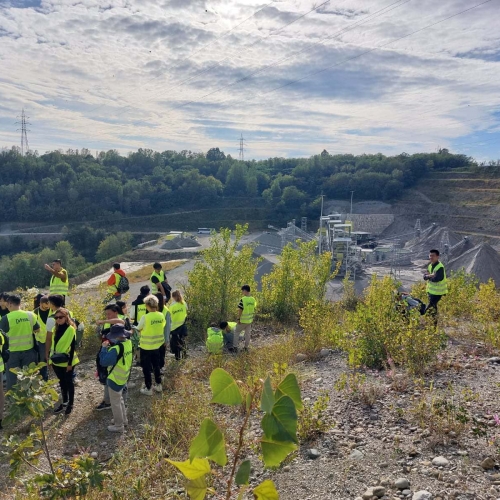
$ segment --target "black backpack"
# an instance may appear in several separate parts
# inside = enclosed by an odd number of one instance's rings
[[[117,286],[117,291],[121,294],[123,294],[129,291],[130,287],[129,281],[127,277],[125,276],[121,276],[120,282],[118,288]]]
[[[0,332],[0,355],[5,363],[7,363],[10,357],[9,342],[9,340],[7,336],[1,331]]]
[[[122,343],[117,344],[119,348],[119,352],[116,363],[112,367],[109,371],[107,366],[102,366],[99,361],[101,349],[97,354],[96,360],[97,372],[99,381],[102,385],[106,385],[106,383],[108,376],[113,370],[123,356],[124,354],[124,347]]]

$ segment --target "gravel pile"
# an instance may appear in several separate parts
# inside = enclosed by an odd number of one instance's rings
[[[165,241],[161,248],[167,250],[176,250],[186,248],[192,248],[202,246],[194,237],[189,237],[183,238],[179,236],[173,239]]]
[[[381,234],[379,238],[382,239],[389,239],[393,240],[396,239],[400,241],[404,244],[405,243],[414,237],[414,225],[408,220],[402,217],[397,217],[392,224],[387,227]]]
[[[427,259],[430,249],[437,249],[441,252],[443,252],[445,243],[448,242],[450,248],[462,241],[462,236],[449,229],[448,227],[440,227],[436,225],[428,232],[419,238],[415,238],[409,241],[405,246],[405,247],[413,251],[413,257],[416,259]]]
[[[474,274],[482,283],[487,282],[491,277],[499,287],[500,285],[500,256],[496,250],[487,243],[482,243],[470,249],[458,257],[449,261],[447,267],[449,271],[458,271],[464,268],[467,273]]]

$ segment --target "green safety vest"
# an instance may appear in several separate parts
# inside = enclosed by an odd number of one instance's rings
[[[118,289],[120,284],[121,279],[121,275],[117,273],[114,273],[115,277],[115,284],[109,286],[108,289],[108,293],[112,293],[114,294],[118,293]]]
[[[131,340],[128,339],[122,342],[123,350],[123,355],[114,367],[108,367],[108,373],[109,371],[108,379],[116,383],[117,385],[122,386],[126,384],[128,380],[131,370],[133,362],[133,349]],[[120,349],[118,345],[109,348],[109,350],[114,349],[117,351],[117,355],[119,355],[119,351]]]
[[[163,313],[157,311],[153,312],[148,312],[145,316],[145,325],[141,332],[139,347],[145,350],[154,350],[159,348],[165,343],[164,334],[164,328],[166,321]]]
[[[143,302],[143,304],[139,304],[134,306],[136,309],[135,320],[135,324],[138,324],[140,320],[147,312],[146,306]]]
[[[5,337],[3,333],[1,331],[0,333],[0,352],[3,350],[3,346],[5,343]],[[0,374],[1,373],[5,371],[5,366],[3,358],[0,353]]]
[[[59,278],[54,275],[53,274],[50,281],[50,285],[49,292],[51,294],[56,294],[66,296],[68,295],[69,285],[69,278],[68,274],[66,270],[62,268],[61,271],[66,271],[67,280],[64,282]]]
[[[172,320],[171,331],[173,331],[180,327],[184,324],[187,317],[187,308],[185,303],[177,302],[173,302],[169,307],[170,312]]]
[[[68,325],[68,327],[63,335],[59,340],[55,346],[55,330],[52,336],[52,342],[50,354],[49,359],[54,353],[64,353],[69,355],[71,350],[71,345],[74,339],[76,339],[76,332],[74,327]],[[75,350],[73,358],[72,366],[75,366],[79,363],[79,359]],[[53,364],[60,367],[67,367],[69,362],[59,363],[56,364],[49,360],[49,364]]]
[[[151,292],[153,294],[158,292],[157,285],[157,284],[152,282],[152,278],[154,277],[158,278],[159,282],[162,283],[165,281],[165,274],[163,270],[158,273],[155,270],[152,274],[150,278]]]
[[[221,354],[223,347],[223,332],[220,328],[210,327],[207,330],[207,335],[206,346],[209,353],[214,354]]]
[[[442,281],[438,282],[427,281],[426,292],[432,295],[439,295],[437,296],[446,295],[448,292],[447,281],[445,268],[441,262],[439,262],[432,272],[432,264],[429,264],[428,269],[429,273],[435,272],[442,268],[444,273],[444,278]]]
[[[10,347],[10,351],[13,352],[28,351],[34,347],[34,340],[33,327],[35,323],[35,315],[31,312],[19,310],[10,312],[6,316],[9,323],[9,332],[8,332]]]
[[[251,324],[253,321],[255,310],[257,303],[254,297],[248,296],[243,296],[241,300],[243,304],[243,310],[240,319],[240,323],[245,324]]]
[[[41,343],[45,343],[46,342],[47,332],[46,323],[44,323],[40,315],[39,314],[39,308],[36,308],[33,312],[36,316],[37,322],[39,323],[40,329],[35,335],[36,340]],[[47,317],[47,320],[51,315],[50,313]]]

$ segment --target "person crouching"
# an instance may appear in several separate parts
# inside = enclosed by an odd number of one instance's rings
[[[125,329],[124,325],[114,324],[111,328],[104,341],[100,353],[100,365],[108,367],[108,373],[106,383],[108,388],[113,418],[111,425],[108,426],[108,431],[113,432],[123,432],[128,423],[126,409],[123,397],[123,390],[127,383],[131,371],[133,360],[133,352],[132,343],[130,339],[131,332]]]

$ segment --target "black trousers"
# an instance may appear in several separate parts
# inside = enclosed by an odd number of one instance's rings
[[[160,369],[164,368],[165,364],[166,346],[164,343],[159,349],[160,363]]]
[[[428,296],[429,302],[426,308],[425,312],[433,315],[437,315],[438,310],[437,305],[440,300],[441,300],[442,296],[441,295],[437,295],[429,294],[428,292]]]
[[[160,348],[155,349],[151,350],[147,350],[140,348],[140,360],[145,382],[146,389],[150,389],[152,385],[152,371],[154,374],[156,384],[161,384],[160,363]]]
[[[54,371],[59,380],[59,384],[60,386],[63,403],[67,403],[68,405],[72,407],[74,403],[74,393],[73,370],[68,372],[66,367],[61,367],[53,365]]]
[[[187,328],[186,324],[185,324],[170,332],[170,348],[171,352],[175,355],[175,359],[179,360],[187,357],[186,346],[185,340],[187,336]]]

